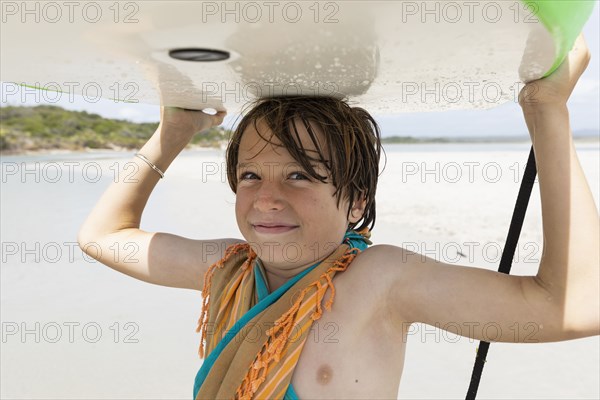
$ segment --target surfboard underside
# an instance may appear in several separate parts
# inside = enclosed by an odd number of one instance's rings
[[[85,2],[76,7],[57,2],[52,6],[38,2],[25,9],[27,3],[3,2],[1,80],[11,85],[25,85],[49,91],[48,97],[81,95],[89,99],[103,97],[125,102],[159,104],[193,109],[214,108],[236,112],[257,97],[287,95],[316,95],[346,97],[353,103],[380,114],[405,112],[494,107],[508,101],[515,101],[524,82],[541,78],[553,68],[565,45],[560,36],[539,14],[539,8],[516,1],[451,2],[447,1],[252,2],[142,1],[138,2]],[[192,61],[173,58],[169,53],[183,49],[191,50],[183,56],[194,56],[193,50],[217,50],[229,58],[218,61]],[[215,53],[197,53],[196,58],[203,58]]]

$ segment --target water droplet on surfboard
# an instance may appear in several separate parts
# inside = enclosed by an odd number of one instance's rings
[[[436,23],[434,17],[422,21],[422,14],[408,15],[402,12],[408,1],[380,2],[343,2],[339,4],[339,20],[333,25],[322,20],[315,24],[312,8],[302,13],[302,18],[294,23],[270,15],[269,9],[263,9],[263,19],[251,23],[239,20],[246,16],[230,14],[199,15],[196,2],[185,2],[176,7],[166,1],[145,2],[134,17],[140,21],[152,21],[147,23],[115,25],[111,18],[105,18],[94,24],[58,23],[49,30],[47,25],[33,23],[34,18],[22,23],[19,15],[8,16],[2,34],[19,40],[3,42],[0,80],[11,82],[79,82],[79,91],[93,78],[108,97],[114,93],[115,83],[136,82],[136,101],[157,104],[164,98],[173,103],[201,106],[207,98],[224,104],[233,113],[253,99],[246,95],[248,86],[260,96],[255,86],[264,87],[269,82],[279,89],[296,82],[299,74],[307,94],[315,94],[315,82],[330,83],[338,95],[356,99],[373,113],[389,99],[390,112],[428,111],[442,106],[443,100],[429,95],[424,102],[421,89],[405,101],[396,101],[404,82],[418,82],[418,87],[428,91],[436,82],[441,88],[450,83],[461,85],[471,82],[493,81],[501,88],[502,98],[500,102],[484,102],[479,92],[474,101],[465,96],[458,101],[452,99],[443,106],[450,109],[494,107],[509,99],[510,87],[521,79],[532,80],[549,70],[566,45],[564,35],[569,31],[579,32],[593,8],[594,2],[572,1],[556,26],[547,27],[539,22],[514,20],[514,2],[483,1],[499,9],[502,19],[491,24],[465,6],[460,20],[449,23]],[[168,50],[200,45],[205,48],[230,52],[232,57],[226,60],[192,63],[168,58]],[[104,16],[114,15],[111,2],[98,2]],[[583,17],[572,17],[575,7]],[[42,69],[34,60],[44,60]]]

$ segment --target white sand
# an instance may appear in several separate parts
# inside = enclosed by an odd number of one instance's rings
[[[102,180],[94,184],[81,178],[82,159],[76,167],[74,183],[64,178],[55,183],[26,177],[26,184],[8,175],[2,185],[2,221],[1,316],[2,322],[1,397],[15,399],[190,399],[194,376],[201,362],[196,355],[199,338],[194,331],[200,310],[200,293],[148,285],[117,273],[98,263],[86,261],[78,250],[68,255],[69,246],[74,243],[78,226],[111,180],[110,166],[125,159],[95,160],[104,167]],[[461,147],[413,146],[406,150],[388,149],[388,165],[380,180],[377,224],[373,234],[374,243],[388,243],[408,247],[451,263],[495,269],[500,256],[495,252],[504,241],[518,188],[513,175],[515,162],[520,164],[519,178],[528,152],[528,146],[465,145]],[[567,342],[544,344],[491,344],[478,398],[599,398],[599,338],[594,337]],[[194,238],[239,237],[233,213],[234,198],[219,173],[223,160],[217,152],[193,151],[182,154],[173,164],[149,201],[141,228],[151,231],[165,231]],[[417,325],[409,340],[399,398],[464,398],[468,385],[477,342],[429,327]],[[522,275],[535,273],[541,254],[541,216],[536,185],[512,273]],[[578,152],[597,202],[599,197],[599,166],[597,143]],[[439,173],[422,174],[423,169],[433,170],[439,162]],[[35,249],[36,241],[41,249],[25,255],[24,247]],[[58,258],[52,251],[52,246],[63,250]],[[468,165],[474,169],[470,183]],[[19,247],[15,255],[8,245]],[[498,170],[503,175],[494,182]],[[467,257],[457,257],[457,249]],[[96,329],[102,330],[96,341]]]

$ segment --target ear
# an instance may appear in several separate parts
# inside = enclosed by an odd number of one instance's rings
[[[366,198],[362,197],[361,197],[355,201],[350,210],[349,221],[349,222],[354,223],[356,223],[363,217],[366,206]]]

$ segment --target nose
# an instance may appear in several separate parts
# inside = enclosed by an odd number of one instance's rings
[[[283,209],[285,204],[282,191],[277,182],[271,182],[264,180],[261,184],[255,194],[254,203],[254,208],[261,212],[279,211]]]

